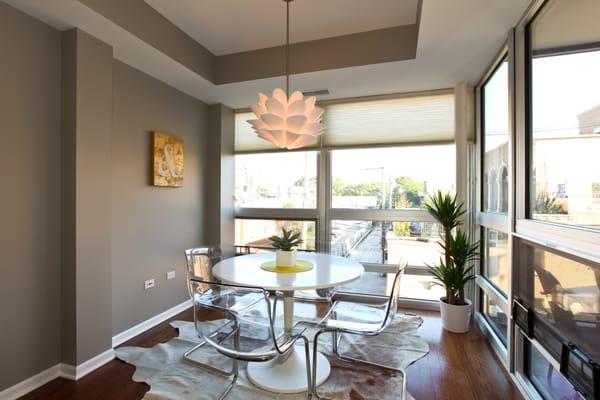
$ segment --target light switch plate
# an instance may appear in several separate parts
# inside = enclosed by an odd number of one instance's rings
[[[174,270],[172,271],[168,271],[166,274],[166,279],[168,280],[175,279],[176,275],[176,271]]]

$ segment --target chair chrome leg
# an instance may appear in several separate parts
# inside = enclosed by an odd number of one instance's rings
[[[218,400],[224,400],[229,394],[233,388],[237,379],[237,373],[234,377],[234,378],[230,384],[227,387],[223,393],[219,396]]]
[[[332,350],[335,355],[339,357],[339,348],[338,348],[340,340],[341,340],[341,335],[337,330],[333,330],[332,333]]]
[[[316,382],[316,377],[318,354],[318,340],[320,335],[329,331],[330,330],[319,330],[315,335],[313,341],[313,356],[312,371],[311,388],[309,392],[309,399],[321,399],[326,400],[326,398],[320,396],[317,391]]]
[[[221,400],[225,399],[234,387],[239,375],[239,361],[236,359],[232,359],[232,367],[231,371],[225,371],[201,362],[195,360],[191,358],[191,354],[192,354],[206,344],[206,342],[202,341],[183,354],[184,359],[204,369],[225,377],[232,377],[231,381],[222,394],[217,399]],[[234,344],[236,349],[239,349],[240,343],[240,330],[235,328],[234,335]]]
[[[306,364],[307,380],[307,386],[308,396],[307,396],[310,400],[311,396],[312,381],[312,377],[311,375],[312,371],[310,361],[310,343],[307,337],[303,336],[301,336],[301,340],[302,339],[304,343],[305,353]]]

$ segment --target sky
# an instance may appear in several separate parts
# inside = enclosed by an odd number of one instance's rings
[[[578,124],[577,115],[595,106],[600,105],[600,51],[589,52],[540,58],[534,59],[532,72],[533,104],[533,123],[536,137],[549,135],[558,128],[563,135],[578,135]]]

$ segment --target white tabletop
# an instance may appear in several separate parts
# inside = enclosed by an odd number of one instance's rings
[[[226,259],[216,264],[212,271],[214,276],[225,283],[260,287],[267,290],[277,290],[282,291],[305,290],[325,288],[340,286],[360,278],[364,272],[363,266],[358,262],[351,259],[320,253],[299,252],[296,258],[311,261],[314,265],[313,270],[296,273],[275,273],[261,269],[260,265],[265,262],[275,260],[275,253],[262,253],[240,256]]]

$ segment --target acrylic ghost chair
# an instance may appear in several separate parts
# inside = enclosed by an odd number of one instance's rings
[[[201,247],[192,248],[185,251],[187,266],[188,290],[191,298],[192,294],[190,285],[190,278],[197,278],[209,281],[217,281],[213,278],[212,271],[213,266],[223,259],[222,249],[218,246],[199,246]]]
[[[369,336],[376,336],[382,333],[392,323],[397,310],[397,305],[401,281],[407,264],[404,258],[399,264],[395,274],[389,298],[385,304],[377,305],[371,305],[346,301],[335,301],[329,312],[317,325],[318,330],[313,339],[313,358],[311,395],[316,399],[320,399],[314,384],[315,374],[317,364],[318,344],[319,337],[325,333],[332,333],[332,351],[339,359],[349,362],[367,365],[394,372],[403,376],[401,399],[406,399],[406,374],[404,370],[366,360],[362,360],[344,355],[340,353],[339,346],[343,334]],[[362,311],[357,315],[357,310]]]
[[[222,251],[219,246],[200,246],[202,247],[192,248],[185,251],[187,266],[188,290],[192,299],[191,279],[193,278],[208,282],[212,282],[219,283],[212,273],[212,268],[223,259]],[[229,291],[227,295],[222,297],[221,301],[226,301],[234,306],[237,312],[252,306],[257,301],[262,299],[256,296],[239,295],[234,291]]]
[[[202,246],[194,248],[188,249],[185,252],[187,264],[187,282],[190,299],[194,301],[194,296],[193,279],[199,280],[195,285],[204,290],[210,289],[210,284],[201,282],[213,282],[218,283],[212,274],[212,267],[223,259],[222,252],[219,246]],[[228,290],[221,293],[219,286],[213,286],[212,291],[214,306],[233,311],[238,313],[251,308],[262,299],[262,296],[244,291]],[[184,358],[197,364],[201,364],[189,356],[206,344],[199,331],[198,333],[200,341],[192,347],[184,354]],[[223,326],[229,323],[228,321],[221,321]],[[213,368],[207,365],[208,370]]]
[[[282,328],[275,327],[271,314],[268,292],[261,288],[231,285],[190,278],[190,286],[192,293],[195,328],[202,342],[195,346],[184,354],[184,358],[209,371],[225,377],[231,377],[231,381],[219,398],[224,399],[233,388],[238,378],[240,361],[255,362],[265,362],[280,357],[285,357],[299,340],[304,342],[307,371],[307,388],[311,388],[309,341],[303,334],[305,328],[298,326],[291,331],[286,331]],[[227,359],[231,360],[231,370],[225,370],[194,358],[193,354],[207,344]],[[236,307],[236,301],[245,298],[259,299],[250,306]],[[245,331],[253,331],[245,335]]]

